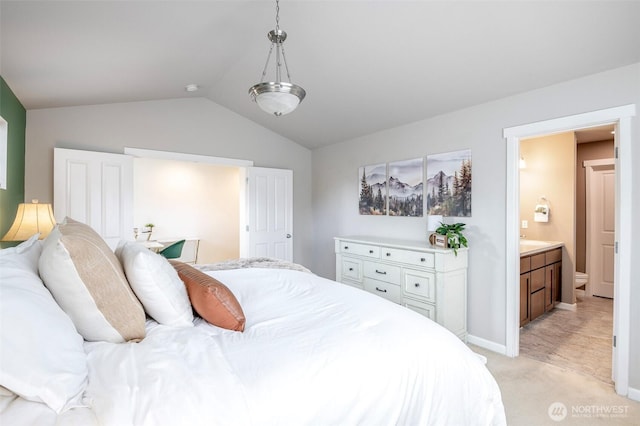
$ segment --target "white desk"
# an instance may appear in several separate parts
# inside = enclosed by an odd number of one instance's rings
[[[196,263],[197,261],[199,246],[199,238],[195,237],[189,237],[185,238],[180,237],[176,238],[161,238],[160,240],[138,241],[138,243],[155,252],[159,252],[163,248],[177,241],[184,239],[185,243],[182,250],[181,256],[175,260],[186,263]]]
[[[164,245],[154,240],[150,240],[152,241],[136,241],[149,249],[157,252],[160,249],[164,247]]]

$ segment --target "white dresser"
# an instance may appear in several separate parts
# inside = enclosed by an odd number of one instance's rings
[[[378,295],[420,313],[439,323],[465,341],[467,333],[466,315],[467,309],[467,248],[458,249],[457,257],[452,250],[436,248],[427,243],[362,236],[335,237],[336,269],[336,280],[343,283]]]

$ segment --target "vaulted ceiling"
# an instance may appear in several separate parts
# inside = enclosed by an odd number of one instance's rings
[[[292,80],[306,89],[307,97],[297,110],[284,117],[269,116],[250,101],[247,90],[260,80],[270,44],[265,34],[275,27],[275,1],[188,1],[184,0],[164,1],[0,1],[0,73],[27,109],[163,99],[197,96],[207,98],[294,141],[313,149],[436,115],[640,61],[640,1],[286,1],[280,2],[280,27],[290,35],[284,45]],[[186,84],[198,84],[199,91],[185,92]]]

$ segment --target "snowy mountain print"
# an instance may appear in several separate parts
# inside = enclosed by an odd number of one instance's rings
[[[406,216],[419,217],[423,216],[423,158],[407,160],[389,163],[388,195],[388,204],[389,215],[394,216]]]

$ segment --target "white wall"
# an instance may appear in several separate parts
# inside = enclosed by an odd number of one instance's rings
[[[167,100],[32,110],[27,112],[25,176],[25,199],[37,198],[43,202],[51,202],[53,195],[53,147],[123,153],[125,147],[181,152],[227,158],[254,160],[254,166],[292,169],[294,185],[294,262],[312,265],[311,164],[311,151],[208,100],[201,98]]]
[[[199,238],[198,262],[203,264],[238,258],[239,254],[239,209],[240,203],[239,168],[234,166],[222,166],[192,162],[142,158],[134,158],[134,226],[142,230],[145,224],[152,222],[155,226],[151,238],[159,240],[168,239],[175,240],[189,238]]]
[[[473,184],[472,217],[460,220],[468,224],[469,256],[468,309],[469,334],[505,346],[506,296],[506,142],[501,135],[504,128],[628,104],[640,104],[640,67],[639,63],[443,115],[316,150],[313,154],[313,200],[315,235],[315,272],[332,279],[336,273],[332,236],[352,234],[389,236],[426,241],[426,219],[360,216],[357,208],[358,166],[471,148],[473,159]],[[640,359],[640,310],[633,308],[631,322],[631,360]],[[640,363],[631,363],[630,386],[640,390]],[[631,282],[631,306],[640,306],[640,281]],[[636,147],[639,139],[640,119],[636,116],[632,121],[632,137]],[[632,188],[636,194],[640,192],[640,173],[633,171]],[[634,197],[632,217],[640,217],[640,197]],[[635,164],[640,164],[640,148],[630,153],[620,153],[632,156]],[[633,223],[633,241],[640,241],[640,227]],[[640,249],[635,245],[632,258],[640,262]]]

